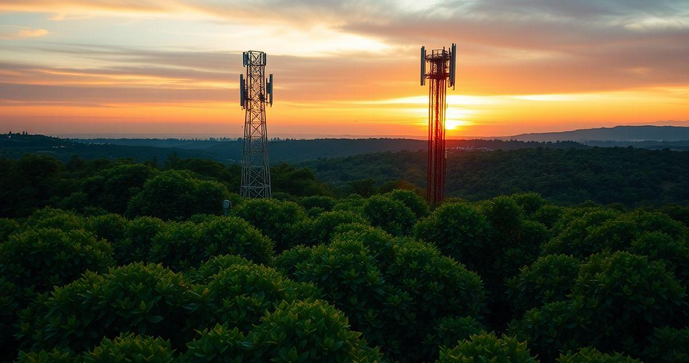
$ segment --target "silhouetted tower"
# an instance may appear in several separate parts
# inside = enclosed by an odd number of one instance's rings
[[[259,51],[249,51],[243,53],[243,65],[246,69],[246,79],[240,74],[240,103],[245,111],[245,119],[243,147],[242,177],[240,195],[245,198],[271,198],[271,183],[268,153],[268,146],[265,107],[266,103],[273,104],[273,77],[271,73],[269,79],[265,79],[266,53]]]
[[[452,43],[451,50],[441,49],[433,49],[430,54],[426,53],[425,47],[421,47],[421,74],[420,83],[424,87],[425,79],[429,79],[429,106],[428,131],[427,199],[428,203],[432,206],[437,206],[441,204],[444,198],[446,171],[446,130],[445,125],[447,104],[446,99],[446,93],[448,86],[454,88],[455,84],[456,62],[456,44]],[[427,72],[426,66],[428,62],[429,68]]]

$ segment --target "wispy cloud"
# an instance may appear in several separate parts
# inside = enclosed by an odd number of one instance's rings
[[[39,28],[31,28],[18,26],[6,25],[0,25],[0,39],[7,39],[28,38],[41,37],[50,33],[47,30]]]

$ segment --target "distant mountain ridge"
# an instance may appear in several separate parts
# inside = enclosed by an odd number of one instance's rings
[[[629,142],[652,141],[682,141],[689,140],[689,127],[673,126],[661,126],[646,125],[642,126],[618,126],[607,128],[580,129],[571,131],[557,132],[521,134],[500,139],[508,140],[546,142],[565,141],[572,141],[585,143],[589,141],[624,141]]]

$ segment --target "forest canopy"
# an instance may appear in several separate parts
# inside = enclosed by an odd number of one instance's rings
[[[159,165],[122,160],[85,160],[75,157],[65,164],[47,156],[31,154],[17,160],[0,160],[6,172],[1,175],[0,267],[0,360],[27,362],[93,361],[372,362],[638,362],[680,362],[689,360],[689,206],[661,203],[670,193],[643,207],[615,204],[561,202],[536,193],[514,193],[485,198],[451,198],[435,209],[428,206],[413,183],[358,182],[341,188],[317,179],[322,171],[285,164],[274,168],[275,198],[269,200],[241,199],[237,194],[239,169],[212,161],[171,157]],[[516,164],[501,175],[519,171],[517,160],[525,161],[545,151],[530,150],[517,159],[496,152],[489,156],[474,155],[476,164],[499,155]],[[555,149],[553,165],[573,156]],[[654,188],[655,181],[636,180],[638,188]],[[683,173],[662,176],[684,184]],[[233,205],[225,216],[221,207],[224,198]],[[397,156],[377,155],[384,160]]]

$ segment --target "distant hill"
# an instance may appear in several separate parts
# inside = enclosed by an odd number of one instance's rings
[[[614,141],[631,142],[654,141],[684,141],[689,140],[689,127],[667,126],[647,126],[617,126],[610,128],[603,128],[583,129],[571,131],[559,132],[521,134],[501,139],[508,140],[545,142],[566,141],[572,141],[586,143],[590,141]]]

